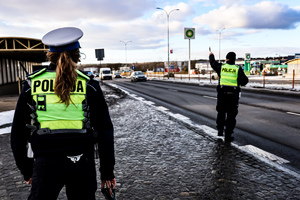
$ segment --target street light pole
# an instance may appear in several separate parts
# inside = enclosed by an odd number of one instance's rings
[[[220,61],[220,56],[221,42],[221,37],[222,31],[226,28],[221,28],[223,29],[217,30],[215,31],[219,32],[219,63]]]
[[[162,8],[158,7],[156,9],[162,10],[166,13],[167,17],[168,29],[167,28],[168,43],[168,65],[167,63],[168,69],[168,80],[169,78],[169,62],[170,64],[169,57],[169,52],[170,54],[169,49],[169,17],[171,13],[171,12],[175,11],[179,11],[179,9],[174,9],[169,12],[169,13]]]
[[[121,41],[119,41],[124,43],[125,47],[125,53],[126,63],[126,67],[127,65],[127,45],[129,42],[133,42],[131,41],[126,41],[128,42]]]

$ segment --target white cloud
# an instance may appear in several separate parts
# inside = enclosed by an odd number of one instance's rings
[[[274,2],[264,2],[253,5],[249,5],[249,1],[235,0],[193,0],[183,1],[179,0],[173,1],[151,0],[130,0],[126,1],[122,0],[64,0],[60,1],[52,0],[43,1],[37,0],[11,0],[2,4],[0,8],[0,37],[12,36],[29,37],[41,39],[44,34],[53,29],[66,26],[72,26],[81,28],[85,34],[80,40],[82,50],[88,57],[82,63],[97,63],[94,51],[98,48],[105,48],[105,62],[122,62],[124,55],[124,44],[119,41],[133,41],[127,45],[128,52],[128,61],[136,61],[167,60],[167,17],[164,11],[155,9],[158,6],[163,6],[162,8],[169,12],[174,9],[179,9],[179,11],[175,11],[170,14],[170,47],[174,48],[175,53],[171,56],[181,59],[186,57],[187,48],[183,36],[183,27],[196,27],[196,40],[192,42],[200,48],[202,48],[203,43],[209,43],[209,45],[218,44],[218,35],[215,30],[226,26],[226,29],[222,35],[224,38],[224,48],[227,40],[232,40],[249,33],[249,31],[258,31],[262,28],[267,28],[268,24],[272,29],[276,25],[280,27],[292,28],[297,25],[297,20],[300,19],[299,14],[299,7],[290,7]],[[237,33],[235,29],[228,29],[232,27],[248,28]],[[193,24],[192,17],[199,15],[195,19]],[[266,12],[273,9],[274,13]],[[259,0],[252,0],[252,4]],[[200,15],[202,12],[207,14]]]
[[[294,9],[300,11],[300,6],[296,6],[295,8],[294,6]]]
[[[44,1],[36,0],[11,0],[13,1],[8,1],[2,4],[0,8],[0,23],[5,24],[7,29],[0,28],[0,35],[12,35],[16,36],[33,35],[41,36],[48,31],[55,28],[66,26],[83,26],[88,24],[100,26],[102,25],[106,26],[111,23],[129,21],[142,17],[145,12],[149,10],[154,10],[155,6],[152,0],[146,0],[142,1],[138,0],[130,0],[126,1],[120,0],[84,0],[86,1],[78,0],[65,0],[61,1],[51,0]]]
[[[228,7],[234,5],[239,5],[243,4],[244,1],[242,0],[218,0],[219,4],[224,5],[226,5]]]
[[[298,22],[300,22],[300,11],[282,4],[278,3],[274,1],[264,1],[253,5],[242,5],[238,3],[234,4],[230,6],[222,6],[209,12],[198,17],[194,18],[194,22],[200,24],[205,24],[209,26],[213,29],[219,29],[223,27],[230,28],[239,28],[262,29],[292,29],[296,27]]]
[[[187,16],[191,15],[194,11],[192,9],[188,4],[182,2],[172,6],[167,6],[163,8],[166,11],[161,10],[157,10],[153,15],[152,20],[159,24],[166,24],[167,16],[167,12],[169,15],[170,22],[175,20],[179,21],[183,21],[185,20]],[[179,9],[180,10],[175,10],[175,9]]]
[[[214,6],[219,5],[224,6],[222,5],[230,6],[236,4],[241,4],[245,1],[243,0],[193,0],[194,2],[203,3],[203,6]]]
[[[151,48],[160,47],[160,41],[165,41],[167,18],[165,13],[161,10],[157,10],[153,0],[130,0],[126,1],[120,0],[88,0],[84,1],[80,0],[68,0],[60,1],[60,5],[54,0],[42,1],[36,0],[15,0],[7,2],[0,7],[0,23],[1,27],[6,27],[0,29],[0,36],[15,36],[40,38],[46,33],[51,30],[60,27],[69,26],[80,27],[85,34],[81,40],[85,44],[92,48],[97,45],[108,47],[115,49],[119,48],[119,40],[134,40],[134,44],[136,48],[146,48],[146,42],[151,43]],[[190,6],[184,3],[178,3],[177,5],[163,7],[168,12],[173,9],[181,9],[170,14],[170,32],[181,32],[182,23],[189,14],[192,13]],[[150,18],[143,18],[145,13],[149,11],[154,13]]]
[[[38,0],[16,0],[12,1],[8,1],[1,5],[1,18],[12,19],[16,22],[16,18],[21,22],[30,23],[34,20],[43,21],[58,20],[67,21],[71,21],[81,19],[89,19],[94,20],[99,22],[103,22],[124,21],[134,19],[142,16],[144,11],[150,9],[154,9],[155,6],[152,0],[146,0],[142,1],[138,0],[130,0],[126,1],[118,0],[103,0],[99,1],[95,0],[87,0],[83,1],[79,0],[65,0],[61,1],[53,0],[42,1]]]

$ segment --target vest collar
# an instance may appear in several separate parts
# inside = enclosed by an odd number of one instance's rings
[[[47,70],[56,70],[56,65],[52,63],[50,63],[48,67],[47,65]]]

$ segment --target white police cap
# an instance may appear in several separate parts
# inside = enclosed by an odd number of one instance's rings
[[[49,32],[42,38],[42,42],[46,45],[48,45],[51,52],[61,52],[71,50],[78,48],[79,48],[79,44],[78,40],[83,36],[83,32],[78,28],[72,27],[63,27],[65,28],[60,28],[53,30]]]

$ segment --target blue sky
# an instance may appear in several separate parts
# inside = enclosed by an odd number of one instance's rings
[[[180,9],[170,14],[170,47],[174,53],[170,55],[170,61],[184,61],[188,60],[189,45],[188,40],[184,39],[184,28],[195,28],[195,39],[191,41],[191,59],[208,59],[208,46],[210,46],[218,59],[219,55],[219,35],[217,31],[223,28],[221,40],[221,58],[224,58],[228,51],[235,51],[238,57],[244,57],[245,53],[250,53],[251,57],[284,56],[300,53],[300,2],[295,0],[279,0],[273,1],[245,0],[187,0],[183,1],[177,0],[91,0],[50,0],[46,1],[34,0],[11,0],[2,4],[0,10],[0,37],[6,37],[15,36],[41,39],[48,31],[65,26],[82,28],[84,35],[80,41],[82,47],[81,51],[86,54],[86,59],[81,60],[83,64],[90,63],[99,63],[95,57],[95,49],[105,48],[105,57],[102,63],[124,63],[126,59],[125,54],[125,44],[119,41],[133,41],[127,44],[127,63],[138,62],[167,61],[167,17],[165,11],[155,9],[159,6],[169,12],[174,9]]]

